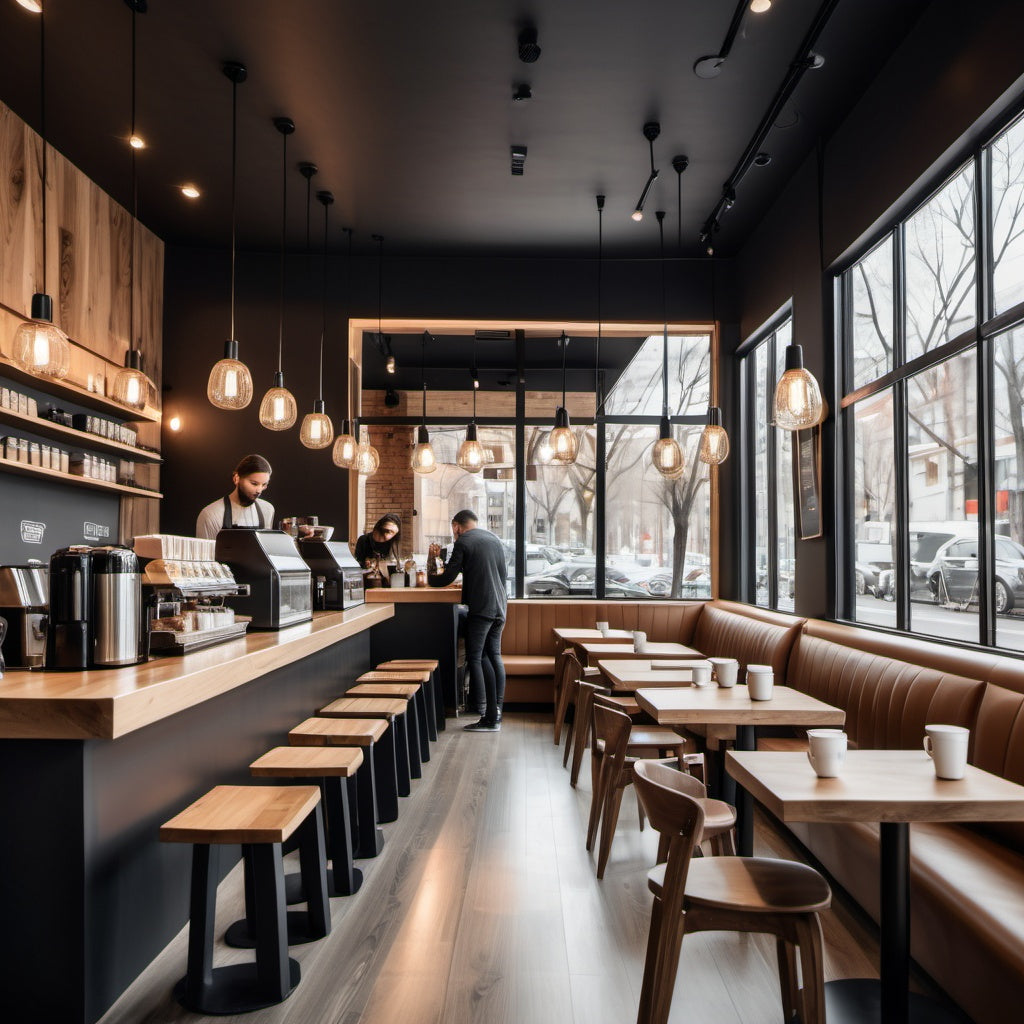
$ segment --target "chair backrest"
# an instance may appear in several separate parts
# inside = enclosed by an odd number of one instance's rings
[[[585,673],[581,662],[575,649],[568,645],[563,652],[564,657],[563,666],[564,675],[563,682],[574,682],[583,678]]]
[[[607,705],[596,700],[592,705],[592,738],[595,743],[600,740],[604,742],[604,755],[601,772],[607,773],[607,778],[615,785],[623,770],[632,726],[630,717],[619,709]],[[593,686],[593,684],[580,683],[581,691],[584,686]]]
[[[704,809],[691,794],[694,790],[693,783],[703,791],[703,786],[695,779],[666,765],[650,760],[639,760],[633,764],[633,781],[639,800],[653,827],[669,840],[664,892],[667,907],[681,903],[690,860],[703,831]]]

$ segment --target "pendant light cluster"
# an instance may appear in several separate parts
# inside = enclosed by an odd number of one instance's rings
[[[48,146],[46,132],[46,75],[45,16],[41,5],[25,8],[38,14],[40,21],[40,113],[41,165],[42,289],[31,296],[30,319],[19,325],[12,340],[12,357],[15,363],[26,372],[40,376],[62,379],[67,376],[70,366],[70,348],[67,337],[53,322],[53,300],[47,292],[48,235],[47,208],[48,174]]]

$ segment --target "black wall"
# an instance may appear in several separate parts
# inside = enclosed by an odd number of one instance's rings
[[[943,0],[933,3],[832,137],[824,141],[821,156],[822,240],[819,246],[819,163],[812,154],[765,216],[736,259],[740,339],[746,339],[792,298],[795,340],[803,345],[806,365],[817,375],[832,412],[823,432],[823,502],[827,536],[797,544],[797,612],[811,616],[830,616],[835,608],[837,542],[829,526],[833,512],[842,508],[840,466],[833,450],[840,381],[834,358],[831,277],[822,267],[838,269],[916,203],[969,155],[972,147],[1020,101],[1024,84],[1024,62],[1019,43],[1024,31],[1024,5],[1014,0],[969,4]],[[739,401],[738,377],[729,372],[728,402],[735,412]],[[724,518],[722,531],[735,530],[733,549],[738,545],[741,525]],[[726,592],[737,585],[737,576],[724,581]],[[734,484],[741,463],[733,463]]]

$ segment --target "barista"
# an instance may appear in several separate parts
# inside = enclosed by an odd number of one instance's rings
[[[199,514],[196,524],[196,537],[214,540],[220,530],[235,527],[272,529],[274,525],[274,507],[260,497],[269,484],[272,471],[269,461],[257,454],[251,454],[242,459],[235,469],[232,476],[234,488],[230,494],[207,505]]]
[[[379,519],[371,531],[360,536],[355,543],[354,557],[364,571],[364,578],[367,586],[389,586],[389,566],[400,566],[401,520],[397,515],[388,513]]]

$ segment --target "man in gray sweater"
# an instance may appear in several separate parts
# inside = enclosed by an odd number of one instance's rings
[[[505,684],[505,673],[500,652],[501,638],[506,616],[506,551],[500,540],[493,534],[477,526],[477,515],[470,510],[461,510],[452,519],[452,531],[455,541],[448,561],[440,572],[433,571],[440,554],[440,545],[431,544],[428,552],[431,569],[428,584],[437,587],[449,585],[462,572],[462,600],[468,608],[465,642],[472,692],[486,694],[486,709],[480,720],[465,727],[468,732],[499,732]]]

